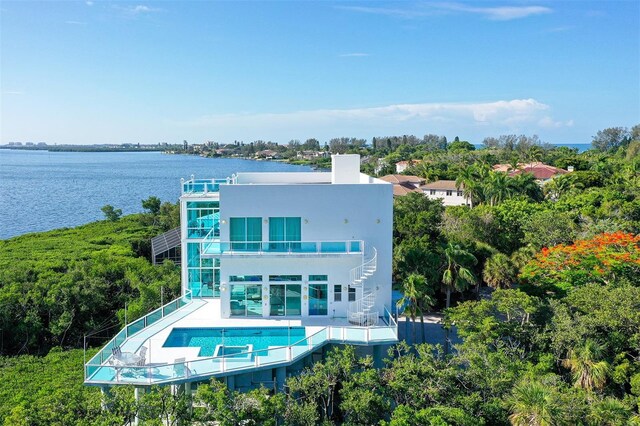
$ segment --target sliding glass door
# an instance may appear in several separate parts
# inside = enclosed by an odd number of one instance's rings
[[[230,309],[231,316],[249,317],[256,316],[262,316],[262,284],[231,284]]]
[[[270,284],[270,316],[301,316],[301,284]]]

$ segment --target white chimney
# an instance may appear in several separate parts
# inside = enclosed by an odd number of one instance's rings
[[[342,155],[336,154],[338,155],[332,155],[332,184],[355,184],[359,183],[360,175],[360,156],[357,154],[348,154]]]

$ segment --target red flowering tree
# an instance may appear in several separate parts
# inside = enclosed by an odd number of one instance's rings
[[[621,232],[600,234],[589,240],[580,240],[570,245],[561,244],[550,248],[543,248],[522,270],[520,277],[525,284],[537,287],[544,291],[549,291],[562,295],[572,287],[594,282],[605,284],[613,284],[625,281],[640,286],[640,235],[634,235]]]

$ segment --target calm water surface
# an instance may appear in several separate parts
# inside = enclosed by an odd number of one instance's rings
[[[164,201],[176,202],[180,194],[180,178],[188,179],[192,174],[201,178],[224,178],[236,172],[312,171],[310,167],[271,162],[236,159],[218,159],[179,155],[168,155],[156,152],[144,153],[83,153],[7,150],[1,149],[0,154],[0,240],[31,232],[44,231],[64,227],[71,227],[104,218],[100,207],[110,204],[128,214],[142,211],[141,200],[153,195]]]

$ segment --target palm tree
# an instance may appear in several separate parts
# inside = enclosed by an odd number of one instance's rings
[[[418,304],[419,292],[417,280],[414,274],[410,274],[403,282],[403,297],[397,302],[397,306],[399,309],[404,307],[403,313],[411,319],[412,325],[412,331],[413,343],[416,344],[416,319],[418,312]]]
[[[461,292],[467,289],[470,285],[474,285],[477,281],[475,275],[465,266],[470,264],[475,265],[477,261],[476,257],[456,244],[450,242],[444,251],[445,256],[444,271],[442,276],[442,280],[446,293],[446,308],[450,308],[450,298],[452,289]]]
[[[421,336],[422,342],[426,341],[424,325],[424,314],[434,307],[436,301],[433,297],[433,288],[427,284],[426,278],[422,275],[416,274],[410,274],[403,282],[403,297],[396,303],[399,308],[405,305],[405,312],[408,312],[412,320],[413,326],[413,343],[416,344],[416,318],[419,314],[421,325]]]
[[[515,269],[510,259],[505,255],[501,253],[496,253],[486,261],[483,272],[483,279],[491,288],[510,288],[515,279]]]
[[[563,366],[569,368],[575,381],[574,386],[590,391],[594,389],[602,389],[605,385],[610,368],[606,361],[601,360],[603,353],[603,347],[595,341],[591,339],[587,339],[582,347],[570,350],[567,358],[562,361]]]
[[[490,205],[494,206],[498,204],[511,196],[513,192],[513,188],[510,184],[510,179],[506,173],[502,172],[490,172],[484,186],[483,194],[485,199],[489,201]]]
[[[471,207],[475,204],[484,201],[483,196],[483,183],[490,171],[490,167],[485,163],[476,163],[470,166],[460,169],[456,181],[456,186],[458,189],[462,189],[465,198],[469,199]]]
[[[539,161],[543,158],[544,153],[541,147],[537,145],[534,145],[529,148],[527,152],[527,156],[529,160],[529,162],[534,162]]]
[[[509,166],[508,171],[513,171],[518,170],[520,169],[520,165],[518,156],[516,155],[515,155],[511,157],[508,164]]]
[[[629,408],[621,401],[613,397],[607,397],[590,405],[592,406],[588,416],[589,424],[601,426],[614,426],[627,424],[626,421],[629,420],[630,412]],[[636,423],[628,423],[632,425]]]
[[[511,178],[510,182],[511,186],[513,192],[523,194],[536,201],[542,201],[544,197],[543,192],[541,187],[536,180],[534,175],[530,173],[521,173]]]
[[[559,408],[556,402],[552,391],[549,387],[537,382],[524,381],[517,385],[512,391],[510,408],[511,412],[509,419],[512,426],[550,426],[555,424],[559,413]]]

